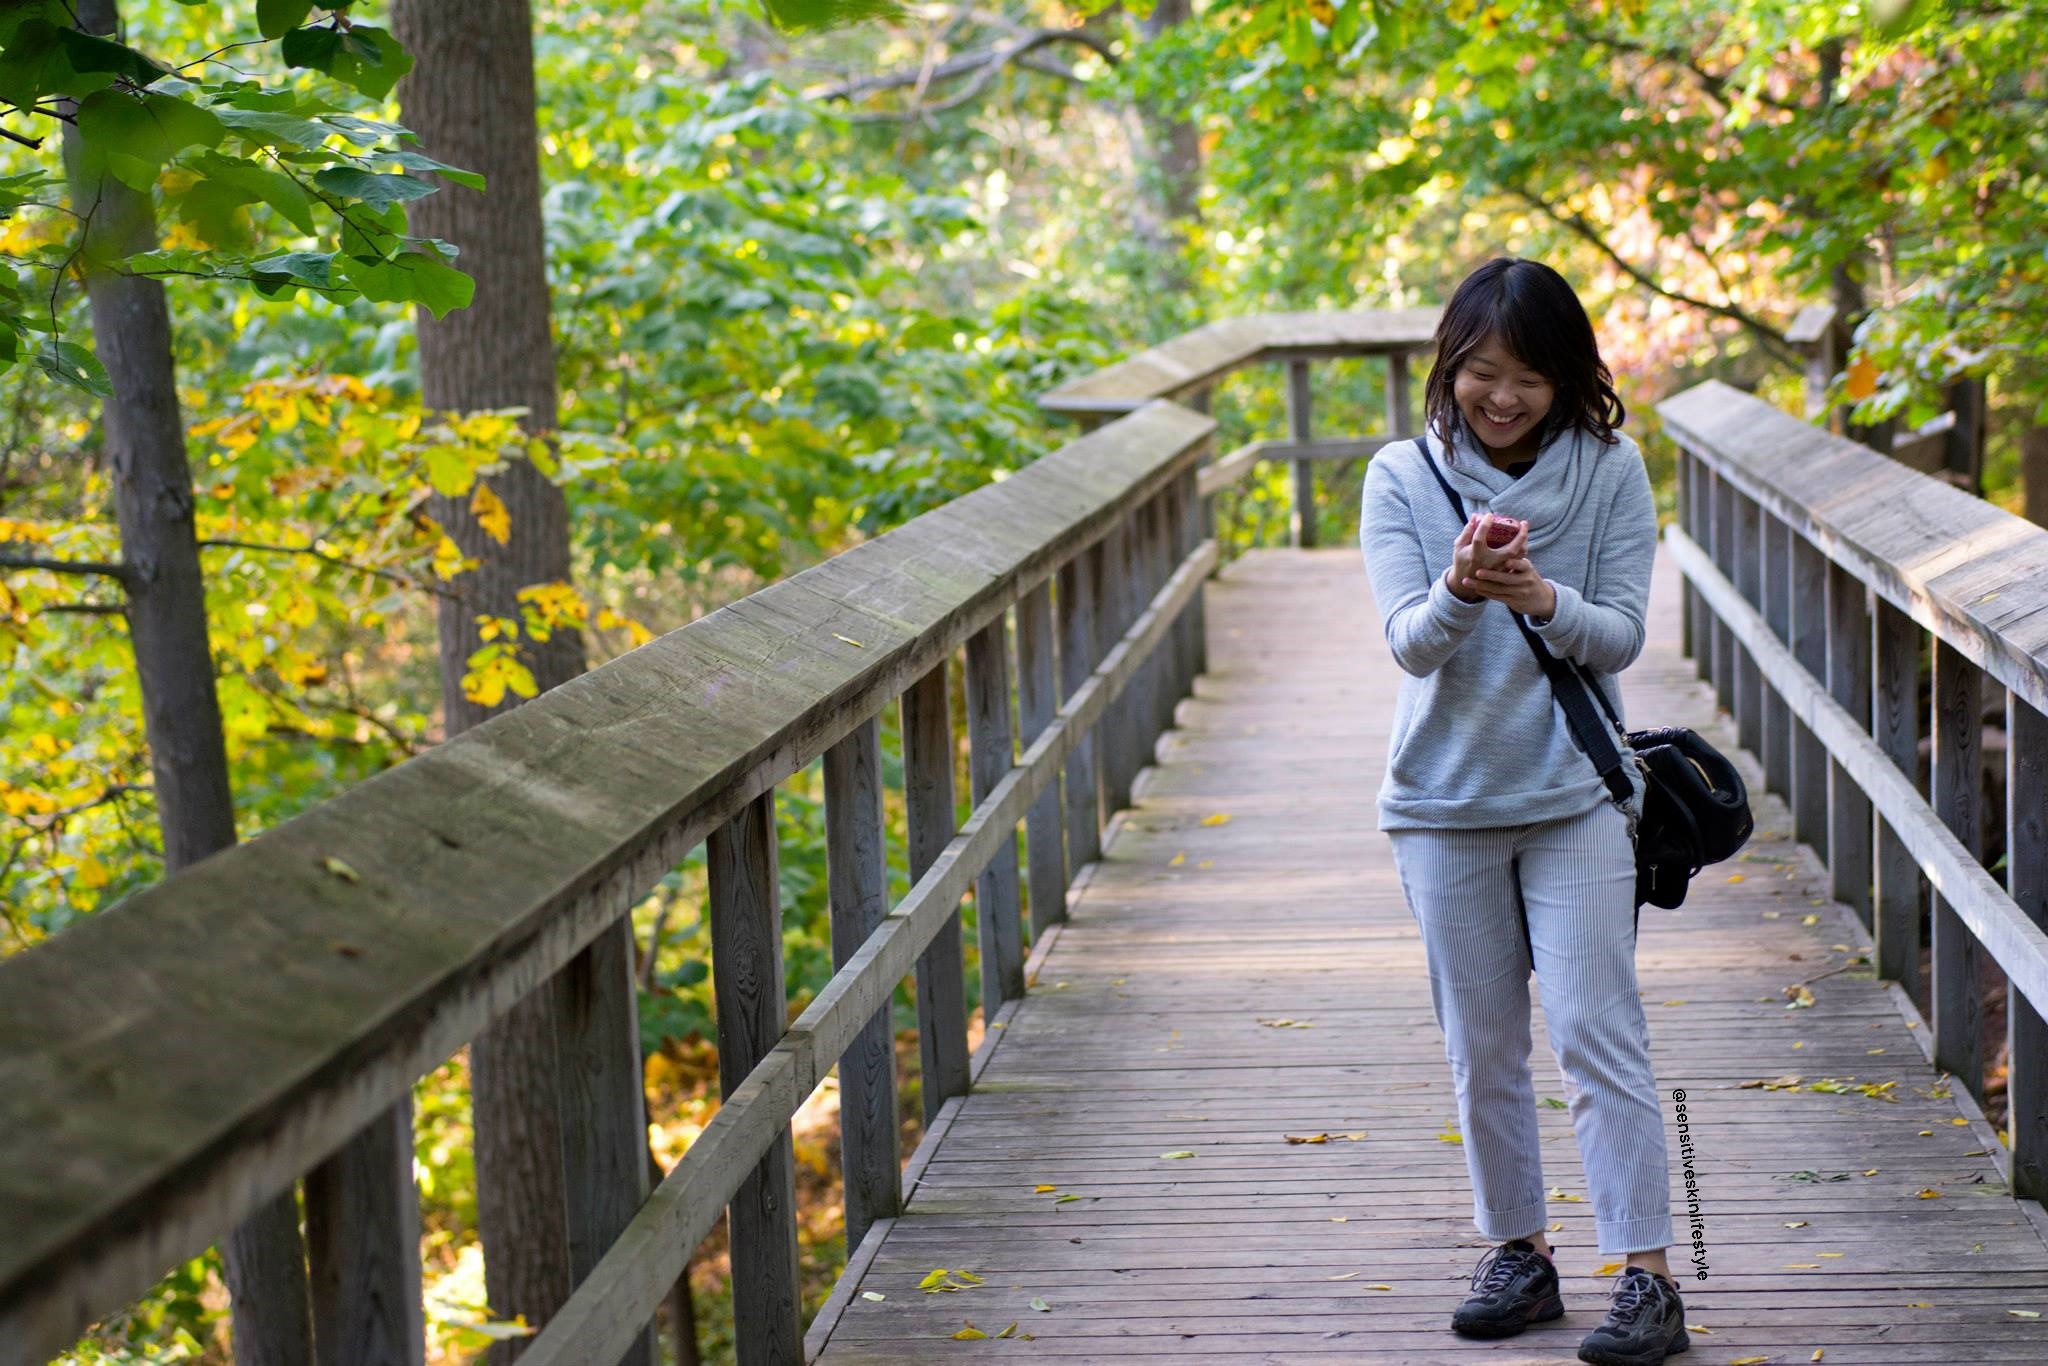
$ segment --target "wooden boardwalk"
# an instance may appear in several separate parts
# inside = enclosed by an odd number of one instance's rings
[[[1253,552],[1209,587],[1210,665],[1061,927],[1033,952],[1034,990],[991,1030],[972,1095],[951,1104],[910,1164],[907,1213],[867,1243],[811,1330],[811,1353],[835,1364],[1037,1358],[1167,1361],[1567,1362],[1604,1311],[1607,1287],[1580,1164],[1557,1077],[1538,1007],[1534,1075],[1566,1317],[1499,1344],[1465,1343],[1446,1326],[1479,1254],[1452,1093],[1416,933],[1372,809],[1396,684],[1356,550]],[[1774,797],[1758,800],[1758,835],[1738,860],[1704,874],[1681,912],[1643,909],[1638,969],[1671,1144],[1679,1274],[1696,1362],[1949,1362],[2048,1361],[2048,1249],[2038,1215],[2008,1198],[1994,1156],[1999,1140],[1961,1089],[1942,1088],[1906,998],[1854,964],[1869,946],[1853,913],[1824,900],[1825,879]],[[1649,649],[1625,679],[1631,718],[1692,725],[1735,748],[1679,648],[1676,571],[1659,562]],[[1673,1090],[1683,1088],[1709,1279],[1693,1280]],[[981,1278],[966,1290],[925,1294],[919,1283],[939,1267]],[[1783,989],[1806,978],[1815,1004],[1788,1010]],[[969,1322],[992,1338],[1016,1324],[1011,1340],[955,1340]],[[1827,1079],[1884,1093],[1807,1089]],[[1796,1076],[1799,1090],[1744,1086]]]

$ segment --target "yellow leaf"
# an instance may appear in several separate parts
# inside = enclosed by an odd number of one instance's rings
[[[1062,1204],[1078,1200],[1084,1197],[1077,1194],[1069,1193],[1058,1196],[1055,1201],[1056,1204]]]
[[[1873,1168],[1871,1169],[1865,1169],[1862,1173],[1866,1176],[1873,1176],[1879,1174],[1879,1169]]]
[[[1784,1223],[1784,1227],[1789,1228],[1797,1228],[1809,1226],[1809,1221],[1803,1220]]]
[[[956,1270],[951,1273],[954,1279],[977,1285],[981,1283],[983,1279],[974,1273]]]
[[[843,642],[858,648],[865,648],[862,642],[835,632],[833,634],[835,638]]]
[[[1933,1130],[1919,1130],[1917,1136],[1925,1137],[1933,1136]]]
[[[1462,1146],[1462,1135],[1451,1129],[1447,1128],[1438,1134],[1439,1141],[1455,1144]]]
[[[1195,1152],[1187,1150],[1175,1150],[1160,1154],[1161,1160],[1180,1160],[1194,1158]]]
[[[1952,1126],[1959,1127],[1967,1127],[1968,1121],[1966,1118],[1958,1116],[1953,1118],[1949,1121]]]
[[[1819,1269],[1819,1263],[1811,1264],[1782,1264],[1787,1269]]]
[[[1823,1358],[1825,1349],[1820,1348],[1816,1348],[1808,1360],[1814,1362],[1820,1362]]]
[[[1327,1144],[1330,1136],[1326,1133],[1318,1133],[1313,1135],[1283,1135],[1285,1142],[1291,1145],[1314,1144]]]
[[[1701,1325],[1688,1323],[1686,1326],[1687,1331],[1704,1335],[1712,1335],[1714,1330]]]
[[[1564,1224],[1560,1221],[1551,1223],[1548,1227],[1548,1232],[1557,1232],[1563,1230]]]
[[[1730,874],[1727,880],[1730,883],[1740,883],[1746,880],[1744,874]]]
[[[478,480],[470,504],[470,511],[475,515],[482,530],[500,545],[508,544],[511,527],[509,511],[501,499],[486,482]]]
[[[1909,1302],[1902,1307],[1911,1308],[1930,1308],[1934,1306],[1929,1302]]]
[[[1593,1274],[1597,1276],[1609,1276],[1621,1271],[1626,1264],[1610,1262],[1599,1267]]]
[[[1917,1193],[1917,1198],[1924,1199],[1940,1198],[1943,1194],[1940,1190],[1932,1188],[1922,1188]]]
[[[1169,866],[1174,867],[1182,866],[1186,861],[1186,855],[1184,850],[1176,853],[1169,861]]]
[[[1686,1000],[1682,999],[1664,1000],[1661,1004],[1666,1007],[1674,1007],[1686,1004]]]
[[[1845,378],[1845,392],[1851,400],[1858,401],[1869,398],[1876,393],[1879,375],[1878,367],[1868,356],[1858,355],[1849,366]]]
[[[1824,1259],[1838,1259],[1843,1257],[1847,1254],[1840,1252],[1820,1252],[1815,1254]]]
[[[1198,869],[1207,869],[1214,866],[1214,859],[1206,859],[1201,861],[1197,865]]]
[[[1014,1320],[1009,1325],[993,1336],[998,1339],[1013,1338],[1017,1331],[1018,1325]]]
[[[1817,914],[1807,914],[1802,917],[1801,924],[1810,926],[1817,924],[1820,918]]]
[[[1201,825],[1208,827],[1214,827],[1223,825],[1229,822],[1232,818],[1229,813],[1216,813],[1202,819]]]
[[[2010,1315],[2026,1319],[2039,1319],[2043,1315],[2038,1311],[2015,1309],[2009,1309],[2005,1311]]]
[[[1729,1366],[1760,1366],[1768,1361],[1770,1357],[1763,1355],[1754,1355],[1731,1359]]]
[[[953,1334],[952,1338],[956,1340],[971,1340],[986,1339],[989,1335],[976,1327],[969,1320],[963,1329]]]
[[[932,1290],[945,1282],[949,1274],[948,1269],[940,1268],[932,1271],[920,1281],[919,1288],[927,1291]]]
[[[106,886],[111,880],[111,875],[105,864],[95,858],[88,857],[80,861],[77,866],[76,879],[77,885],[84,889],[93,890]]]
[[[1045,1193],[1052,1193],[1058,1189],[1056,1185],[1050,1184],[1039,1184],[1034,1187],[1034,1193],[1042,1194]]]
[[[360,881],[358,873],[346,862],[335,856],[326,856],[320,865],[331,874],[349,883],[356,883]]]
[[[1390,1284],[1378,1283],[1364,1285],[1362,1288],[1379,1291],[1391,1291],[1393,1288]]]
[[[1359,1270],[1329,1277],[1325,1279],[1332,1281],[1340,1281],[1351,1280],[1363,1274]]]

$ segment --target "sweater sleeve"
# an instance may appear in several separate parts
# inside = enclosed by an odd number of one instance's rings
[[[1382,618],[1385,636],[1395,662],[1407,673],[1423,677],[1440,668],[1479,623],[1488,603],[1464,603],[1451,594],[1440,574],[1432,574],[1424,556],[1416,521],[1401,483],[1383,454],[1368,464],[1362,500],[1360,539],[1372,592]]]
[[[1634,662],[1643,648],[1651,576],[1658,534],[1654,498],[1641,455],[1632,442],[1607,457],[1627,462],[1601,532],[1595,563],[1596,596],[1590,598],[1568,585],[1553,582],[1558,602],[1550,620],[1534,629],[1554,651],[1600,673],[1617,674]]]

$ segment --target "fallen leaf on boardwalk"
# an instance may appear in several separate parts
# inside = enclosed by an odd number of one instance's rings
[[[1989,1155],[1989,1150],[1983,1149],[1966,1150],[1962,1155],[1966,1157]]]
[[[984,1279],[973,1273],[964,1271],[955,1271],[951,1274],[957,1279],[977,1286]]]
[[[1670,1007],[1682,1006],[1688,1002],[1684,999],[1672,999],[1661,1002],[1661,1006]]]
[[[1312,1135],[1283,1135],[1285,1142],[1291,1145],[1312,1144],[1327,1144],[1330,1136],[1325,1132]]]
[[[1376,1283],[1366,1285],[1361,1288],[1377,1291],[1390,1291],[1394,1288],[1390,1284]]]
[[[1081,1195],[1070,1193],[1058,1196],[1055,1201],[1055,1204],[1061,1204],[1082,1199]]]
[[[1774,910],[1761,911],[1761,918],[1774,920],[1780,918],[1782,913]]]
[[[1330,1281],[1344,1281],[1353,1279],[1363,1274],[1360,1270],[1324,1278]]]
[[[1819,1269],[1819,1263],[1811,1264],[1783,1264],[1785,1269]]]
[[[1802,915],[1802,925],[1816,925],[1819,921],[1820,917],[1815,914]]]
[[[1805,1045],[1803,1040],[1794,1042],[1791,1046],[1794,1050],[1802,1049]]]
[[[1887,1049],[1881,1047],[1866,1050],[1866,1055],[1871,1056],[1881,1055],[1886,1053]]]
[[[1038,1194],[1051,1193],[1056,1191],[1058,1187],[1052,1184],[1039,1184],[1034,1187],[1034,1193]]]
[[[1231,820],[1231,815],[1227,813],[1216,813],[1204,818],[1201,822],[1202,826],[1212,827],[1224,825]]]
[[[1815,1255],[1825,1259],[1838,1259],[1843,1257],[1847,1254],[1840,1252],[1820,1252]]]
[[[1559,1098],[1553,1097],[1544,1097],[1542,1103],[1548,1108],[1562,1110],[1568,1108],[1567,1103]]]
[[[833,632],[834,637],[843,642],[858,648],[865,648],[863,644],[857,640],[851,638],[839,633]]]
[[[1953,1118],[1949,1121],[1952,1126],[1959,1127],[1967,1127],[1968,1121],[1966,1118],[1958,1116]]]
[[[1018,1326],[1017,1322],[1013,1321],[1001,1331],[993,1336],[999,1339],[1011,1338],[1015,1336],[1017,1332]]]
[[[1940,1198],[1943,1194],[1940,1190],[1932,1188],[1922,1188],[1917,1193],[1917,1198],[1924,1199]]]
[[[1930,1130],[1919,1130],[1917,1136],[1925,1137],[1932,1136],[1934,1131]]]
[[[1459,1145],[1463,1143],[1462,1135],[1447,1126],[1444,1131],[1440,1132],[1437,1136],[1440,1141]]]
[[[1214,866],[1214,859],[1205,859],[1200,861],[1197,864],[1198,869],[1208,869]]]
[[[1611,1263],[1603,1264],[1593,1274],[1597,1276],[1608,1276],[1616,1273],[1623,1269],[1625,1263]]]
[[[1728,1366],[1759,1366],[1769,1360],[1768,1356],[1759,1355],[1731,1359]]]
[[[1564,1224],[1560,1221],[1551,1223],[1548,1227],[1548,1232],[1556,1232],[1560,1231],[1564,1228]]]
[[[1189,1150],[1175,1150],[1160,1154],[1161,1160],[1179,1160],[1193,1158],[1195,1153]]]
[[[1348,1216],[1334,1216],[1329,1219],[1330,1222],[1344,1223],[1350,1221]]]
[[[1359,1141],[1364,1139],[1369,1136],[1369,1131],[1356,1131],[1358,1132],[1347,1133],[1337,1136],[1347,1141]]]
[[[1042,1312],[1051,1312],[1051,1305],[1042,1297],[1034,1297],[1029,1303],[1029,1307],[1035,1311]]]
[[[1179,867],[1185,864],[1186,860],[1185,850],[1177,853],[1169,861],[1169,867]]]
[[[1686,1323],[1687,1331],[1705,1335],[1713,1335],[1713,1330],[1701,1325]]]
[[[954,1340],[973,1340],[986,1339],[989,1335],[978,1328],[968,1321],[963,1329],[951,1335]]]
[[[1789,1228],[1797,1228],[1809,1226],[1809,1221],[1803,1220],[1784,1223],[1784,1227]]]
[[[1256,1022],[1262,1026],[1274,1028],[1291,1028],[1302,1029],[1314,1027],[1311,1021],[1299,1021],[1289,1018],[1258,1018]]]
[[[1548,1198],[1553,1201],[1562,1202],[1585,1203],[1585,1197],[1565,1193],[1561,1188],[1553,1187]]]
[[[1809,1008],[1815,1004],[1815,998],[1805,984],[1794,984],[1784,988],[1784,994],[1791,998],[1786,1005],[1786,1009]]]
[[[321,862],[321,868],[333,875],[351,884],[360,882],[359,874],[348,863],[336,856],[327,856]]]
[[[1825,1349],[1820,1348],[1816,1348],[1809,1359],[1812,1362],[1820,1362],[1823,1358]]]
[[[1802,1076],[1787,1074],[1774,1079],[1745,1081],[1739,1084],[1738,1089],[1757,1089],[1776,1090],[1795,1089],[1801,1084]]]
[[[1934,1306],[1929,1302],[1909,1302],[1902,1307],[1911,1308],[1930,1308]]]
[[[883,1293],[871,1291],[864,1291],[862,1294],[862,1299],[874,1302],[882,1302],[886,1300],[886,1297]]]
[[[948,1269],[940,1268],[932,1271],[919,1282],[919,1289],[932,1292],[945,1283],[949,1275]]]
[[[1740,883],[1746,880],[1744,875],[1738,873],[1729,875],[1727,881],[1732,884],[1736,883]]]
[[[2008,1309],[2007,1313],[2013,1316],[2028,1319],[2038,1319],[2042,1316],[2039,1311]]]

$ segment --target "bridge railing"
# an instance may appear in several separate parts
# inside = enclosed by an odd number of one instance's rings
[[[486,1027],[545,994],[556,1018],[572,1297],[524,1354],[529,1363],[651,1362],[650,1319],[696,1245],[729,1204],[736,1323],[743,1361],[801,1359],[790,1120],[824,1074],[838,1063],[849,1248],[901,1199],[890,996],[915,974],[927,1121],[970,1085],[959,901],[975,887],[985,1016],[997,1024],[1024,990],[1021,902],[1040,932],[1061,921],[1071,875],[1097,856],[1103,820],[1118,808],[1197,669],[1200,587],[1217,554],[1199,529],[1196,471],[1214,422],[1171,403],[1149,403],[992,484],[659,639],[158,885],[0,967],[0,1364],[38,1363],[297,1184],[304,1203],[313,1332],[322,1366],[422,1359],[419,1223],[411,1163],[410,1088]],[[723,1108],[651,1194],[628,912],[700,842],[706,845]],[[774,814],[777,784],[823,756],[835,976],[792,1024],[784,996]],[[887,905],[878,717],[901,699],[911,892]],[[956,826],[947,661],[964,645],[973,814]]]
[[[1834,897],[1854,907],[1875,938],[1877,975],[1929,1000],[1933,1059],[1982,1101],[1987,1083],[1982,1014],[1988,964],[2009,981],[2009,1182],[2016,1197],[2048,1197],[2048,945],[2048,547],[2048,530],[1715,381],[1687,390],[1658,406],[1678,449],[1679,516],[1665,540],[1686,577],[1684,638],[1701,676],[1733,715],[1742,745],[1760,757],[1769,787],[1786,796],[1796,835],[1827,862]],[[1990,809],[1984,783],[1984,714],[2003,710],[2005,810]],[[1919,947],[1931,892],[1931,967],[1923,990]],[[1990,841],[2003,841],[2002,879],[1985,866]]]

